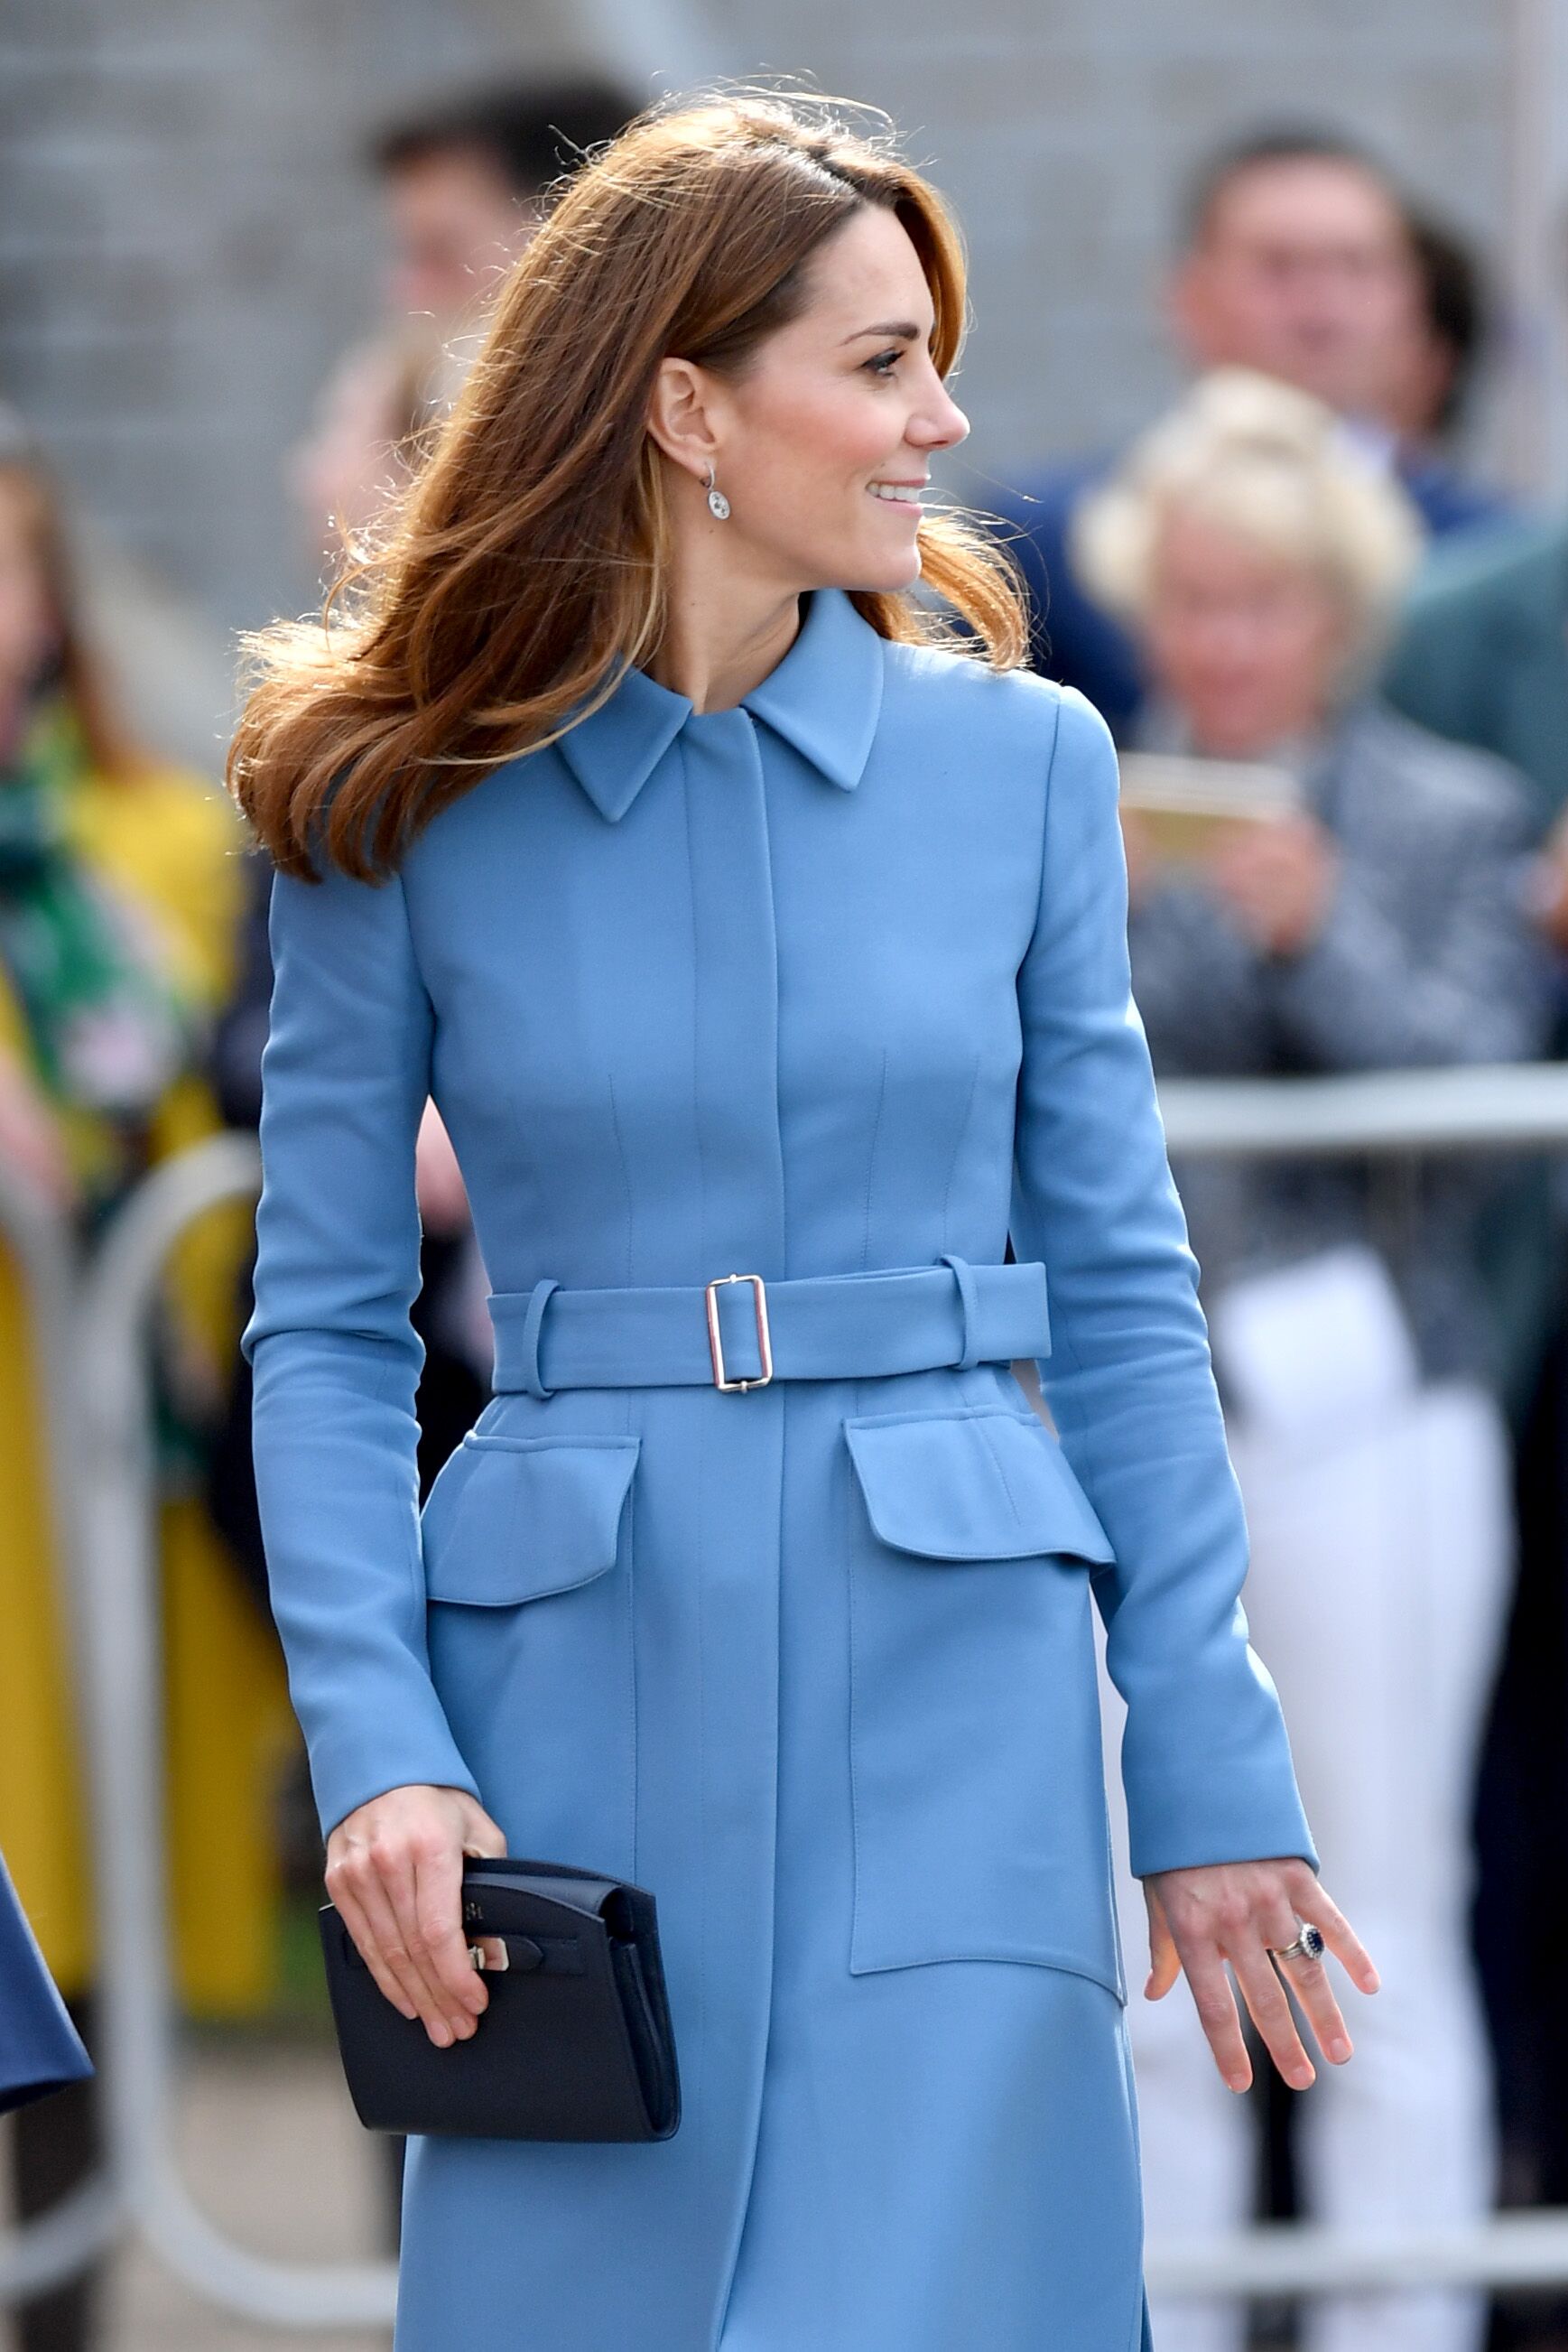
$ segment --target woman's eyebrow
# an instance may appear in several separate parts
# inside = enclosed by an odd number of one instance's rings
[[[923,331],[917,324],[908,321],[894,321],[865,327],[842,339],[847,342],[871,336],[892,337],[910,341],[920,341]]]

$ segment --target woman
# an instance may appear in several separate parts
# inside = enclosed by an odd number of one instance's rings
[[[1490,2087],[1469,1950],[1469,1821],[1476,1753],[1508,1592],[1511,1542],[1508,1445],[1492,1383],[1499,1365],[1472,1239],[1487,1162],[1318,1159],[1197,1164],[1181,1174],[1253,1545],[1249,1614],[1280,1675],[1308,1806],[1388,1971],[1354,2081],[1329,2081],[1301,2111],[1297,2158],[1303,2200],[1317,2217],[1349,2226],[1454,2228],[1489,2210],[1493,2184]],[[1403,494],[1349,451],[1331,414],[1303,394],[1241,373],[1202,383],[1082,513],[1079,551],[1097,586],[1140,631],[1158,691],[1141,735],[1145,749],[1275,765],[1295,784],[1297,814],[1239,824],[1192,865],[1161,866],[1129,812],[1134,988],[1161,1075],[1262,1076],[1527,1059],[1545,1044],[1545,976],[1521,905],[1529,813],[1511,772],[1427,735],[1369,700],[1367,685],[1419,541]],[[1164,2013],[1134,2023],[1153,2227],[1167,2234],[1224,2229],[1248,2218],[1256,2164],[1247,2114],[1213,2095],[1191,2021]],[[1307,2319],[1312,2352],[1468,2352],[1482,2327],[1479,2297],[1320,2299]],[[1187,2305],[1159,2315],[1162,2348],[1213,2352],[1244,2341],[1242,2310]]]
[[[1134,1717],[1126,1761],[1164,1985],[1185,1961],[1229,2081],[1249,2072],[1223,1953],[1292,2080],[1311,2074],[1273,1959],[1314,1921],[1366,1988],[1372,1967],[1317,1883],[1274,1698],[1241,1630],[1242,1530],[1142,1040],[1128,1016],[1113,753],[1092,710],[1018,671],[1019,610],[956,526],[921,512],[931,459],[967,430],[946,387],[964,308],[956,233],[933,192],[892,152],[807,106],[730,99],[643,119],[579,175],[514,271],[476,368],[348,628],[274,637],[234,752],[238,796],[278,862],[253,1357],[258,1486],[275,1596],[329,1838],[328,1884],[384,1991],[441,2042],[470,2033],[486,1998],[457,1930],[464,1847],[591,1864],[644,1882],[658,1898],[686,2106],[680,2132],[656,2147],[424,2140],[410,2148],[398,2345],[420,2352],[479,2337],[591,2347],[1128,2352],[1141,2329],[1136,2159],[1105,1848],[1088,1592],[1094,1579]],[[455,1142],[493,1288],[497,1391],[414,1524],[413,1150],[427,1092]],[[908,597],[921,573],[974,629],[983,658],[940,647]],[[1323,1969],[1283,1962],[1332,2060],[1349,2046]],[[1061,1449],[1007,1369],[1039,1356]],[[755,1326],[767,1296],[772,1380]]]
[[[214,1129],[216,1110],[198,1073],[209,1028],[229,982],[239,887],[240,830],[221,792],[144,756],[129,741],[83,629],[57,495],[18,424],[0,415],[0,1160],[12,1181],[52,1203],[85,1243],[98,1233],[150,1165]],[[288,1727],[272,1633],[246,1601],[190,1486],[207,1399],[233,1345],[229,1300],[246,1220],[226,1213],[195,1229],[177,1253],[162,1330],[168,1346],[159,1416],[171,1490],[162,1507],[173,1877],[182,1992],[208,2016],[252,2013],[271,1990],[274,1913],[269,1770]],[[0,1843],[46,1959],[78,2019],[89,2021],[94,1974],[79,1753],[62,1571],[49,1506],[37,1349],[20,1265],[0,1244]],[[10,2155],[23,2211],[52,2204],[93,2161],[93,2087],[83,2084],[18,2117]],[[74,2345],[89,2333],[88,2291],[77,2281],[23,2311],[22,2345]]]

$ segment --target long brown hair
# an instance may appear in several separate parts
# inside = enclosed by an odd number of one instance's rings
[[[51,614],[55,640],[50,674],[75,717],[88,759],[95,772],[110,781],[131,781],[145,773],[150,763],[126,727],[100,661],[87,635],[62,499],[47,467],[10,417],[0,411],[0,497],[12,503]]]
[[[672,353],[733,374],[805,304],[805,265],[826,236],[866,204],[888,207],[909,233],[932,291],[935,364],[945,376],[956,359],[965,322],[965,267],[959,235],[939,195],[881,136],[856,135],[835,101],[748,93],[649,110],[571,178],[506,282],[473,372],[376,545],[353,562],[316,622],[276,625],[248,640],[256,678],[229,755],[229,789],[280,867],[310,879],[317,854],[359,879],[380,879],[435,813],[509,756],[553,739],[659,646],[664,629],[670,526],[658,454],[644,424],[658,363]],[[908,595],[854,591],[855,606],[889,640],[960,642],[998,668],[1017,665],[1026,635],[1009,562],[971,525],[938,512],[919,526],[924,579],[971,633],[967,636]]]

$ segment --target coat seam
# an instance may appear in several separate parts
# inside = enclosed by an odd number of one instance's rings
[[[998,1416],[978,1413],[973,1416],[982,1442],[998,1472],[1013,1516],[1015,1527],[1021,1527],[1022,1523],[1017,1497],[991,1433],[983,1424],[988,1419]]]
[[[607,1070],[605,1074],[612,1132],[614,1137],[622,1185],[625,1241],[624,1255],[624,1279],[628,1287],[632,1285],[634,1263],[634,1195],[630,1167],[619,1110],[613,1071]]]
[[[637,1477],[633,1472],[626,1505],[625,1538],[627,1571],[625,1606],[628,1653],[627,1672],[630,1720],[631,1874],[633,1884],[640,1884],[639,1848],[640,1827],[639,1709],[636,1629],[636,1574]]]
[[[977,1053],[972,1068],[968,1093],[956,1135],[943,1196],[942,1221],[942,1237],[944,1252],[951,1246],[951,1201],[964,1145],[967,1139],[978,1089],[982,1066],[982,1056]]]
[[[885,1045],[883,1050],[876,1109],[874,1114],[867,1161],[864,1194],[862,1263],[862,1270],[869,1267],[876,1160],[885,1100],[888,1056]]]
[[[843,1529],[846,1580],[846,1614],[849,1660],[847,1745],[851,1815],[852,1873],[852,1885],[848,1962],[851,1972],[854,1973],[859,1937],[862,1898],[862,1845],[859,1783],[856,1769],[856,1727],[855,1497],[860,1490],[851,1470],[850,1448],[846,1438],[837,1465],[841,1498],[841,1521]]]
[[[1036,922],[1030,947],[1031,954],[1041,936],[1046,918],[1046,882],[1050,848],[1050,832],[1056,781],[1055,771],[1061,746],[1061,725],[1064,697],[1059,691],[1054,707],[1055,722],[1047,760],[1041,835],[1040,895]],[[1053,1354],[1058,1343],[1064,1349],[1071,1372],[1082,1373],[1083,1367],[1071,1335],[1070,1317],[1063,1318],[1059,1330],[1052,1329]],[[1075,1432],[1082,1442],[1086,1472],[1092,1475],[1096,1453],[1091,1420],[1086,1413],[1073,1414]],[[1049,1399],[1053,1416],[1061,1411],[1059,1399]],[[1017,1139],[1015,1135],[1015,1166],[1017,1159]],[[1059,1419],[1059,1433],[1064,1434]]]

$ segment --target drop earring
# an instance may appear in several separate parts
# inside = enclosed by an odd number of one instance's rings
[[[710,462],[708,466],[706,489],[708,507],[715,519],[721,521],[727,520],[730,515],[730,504],[724,493],[717,488],[714,465]]]

